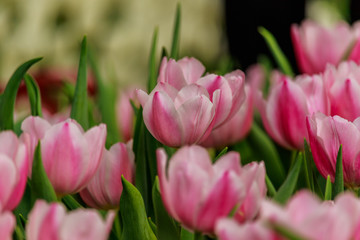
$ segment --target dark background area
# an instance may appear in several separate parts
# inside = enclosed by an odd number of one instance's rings
[[[295,60],[290,34],[290,27],[292,23],[300,23],[305,17],[305,0],[225,0],[226,31],[228,38],[228,42],[230,53],[235,60],[237,67],[241,67],[241,69],[245,69],[250,65],[256,63],[259,54],[265,54],[271,56],[264,40],[258,32],[257,27],[262,26],[269,30],[276,38],[281,48],[293,66],[297,67]],[[351,3],[351,23],[360,18],[360,1],[354,0]]]

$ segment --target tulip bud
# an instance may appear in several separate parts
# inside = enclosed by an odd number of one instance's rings
[[[108,239],[108,236],[111,229],[113,220],[115,216],[115,212],[109,212],[105,221],[102,218],[98,212],[92,209],[78,209],[67,213],[63,205],[58,203],[49,204],[42,200],[38,200],[29,214],[26,229],[26,235],[28,240],[48,239],[57,240],[104,240]]]
[[[338,65],[343,58],[346,57],[348,50],[349,52],[348,60],[359,62],[360,58],[360,23],[355,23],[352,28],[346,22],[340,22],[330,28],[324,27],[310,20],[306,20],[299,26],[295,24],[291,26],[291,35],[295,53],[300,71],[309,74],[314,74],[323,72],[328,64]]]
[[[41,141],[41,152],[44,168],[48,177],[54,188],[55,192],[59,195],[64,195],[78,192],[87,185],[90,180],[94,175],[100,163],[105,143],[106,133],[106,125],[101,124],[84,132],[80,125],[74,120],[69,119],[51,126],[46,120],[36,117],[30,116],[24,120],[21,127],[24,132],[29,133],[34,142]]]
[[[109,151],[105,149],[100,165],[96,173],[87,186],[79,193],[84,202],[91,207],[105,209],[118,208],[123,187],[121,180],[122,174],[129,182],[134,182],[134,176],[135,172],[134,159],[135,157],[132,151],[132,141],[127,144],[121,143],[114,144]]]

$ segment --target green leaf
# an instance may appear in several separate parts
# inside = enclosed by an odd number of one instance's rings
[[[336,164],[336,168],[334,185],[333,198],[337,197],[336,196],[344,191],[344,183],[343,172],[342,153],[342,145],[340,145],[338,152]]]
[[[296,187],[296,186],[301,168],[302,164],[303,157],[301,152],[299,152],[298,157],[297,155],[296,161],[293,167],[290,171],[286,179],[277,192],[273,199],[281,204],[285,204],[287,201],[292,195]]]
[[[227,153],[228,149],[228,147],[226,147],[215,157],[216,158],[212,161],[215,162],[220,158]]]
[[[296,233],[284,226],[279,224],[273,223],[268,223],[270,228],[271,228],[276,232],[284,237],[289,240],[306,240],[306,238],[297,233]]]
[[[268,194],[270,197],[274,197],[276,194],[276,190],[271,181],[267,175],[265,175],[265,182],[267,187],[268,193]]]
[[[147,213],[151,218],[155,218],[154,213],[152,198],[152,189],[157,173],[156,153],[156,149],[161,145],[150,133],[146,128],[143,120],[141,107],[137,115],[136,120],[134,138],[133,150],[135,154],[136,170],[136,181],[136,186],[139,190],[144,200]]]
[[[275,186],[279,186],[284,181],[285,177],[285,171],[283,166],[280,160],[280,158],[275,146],[266,133],[254,122],[252,126],[251,130],[248,136],[248,141],[252,149],[261,149],[261,151],[253,151],[258,157],[259,160],[263,160],[265,164],[268,176],[275,185]]]
[[[26,218],[27,218],[28,214],[31,210],[33,206],[32,205],[32,197],[30,184],[30,180],[28,179],[27,181],[25,190],[22,198],[20,202],[14,211],[14,214],[17,216],[22,216]]]
[[[180,32],[181,14],[181,7],[180,3],[177,4],[176,13],[174,27],[173,37],[171,51],[170,58],[177,60],[179,55],[179,50],[180,36]]]
[[[18,89],[23,78],[28,69],[34,64],[43,58],[36,58],[26,62],[17,68],[15,72],[14,72],[6,86],[6,87],[0,99],[0,117],[0,130],[12,130],[14,125],[13,120],[15,102],[17,94]]]
[[[26,74],[24,78],[26,87],[29,99],[31,110],[31,115],[34,116],[38,116],[42,117],[41,98],[39,87],[35,80],[28,74]]]
[[[325,192],[324,200],[331,200],[332,198],[332,185],[330,175],[328,175],[327,178]]]
[[[263,27],[259,27],[258,30],[261,35],[262,35],[274,58],[282,72],[287,75],[291,77],[295,76],[294,75],[293,71],[289,62],[284,54],[280,48],[275,38],[268,30]]]
[[[76,200],[73,196],[69,195],[66,195],[60,200],[64,203],[68,210],[74,210],[79,208],[83,208],[83,206],[77,201]]]
[[[152,40],[150,56],[149,61],[149,68],[148,87],[148,92],[151,92],[155,87],[157,83],[157,79],[158,71],[156,61],[156,55],[158,36],[158,28],[156,27],[154,31]]]
[[[145,126],[143,121],[142,112],[141,107],[137,114],[134,134],[133,151],[135,155],[136,170],[135,179],[136,186],[139,190],[144,200],[147,213],[149,214],[152,210],[151,186],[149,186],[151,181],[150,177],[150,173],[147,161],[146,150],[145,135],[144,130],[145,132]]]
[[[106,147],[108,148],[112,145],[120,140],[119,136],[119,132],[117,124],[115,109],[116,109],[116,88],[110,84],[110,86],[105,84],[103,79],[98,68],[98,65],[92,52],[93,51],[89,51],[88,57],[91,68],[94,73],[96,82],[98,89],[97,94],[98,94],[97,98],[97,102],[98,108],[100,112],[102,122],[106,124],[107,128],[107,132]]]
[[[157,238],[158,238],[157,233],[157,227],[155,223],[150,219],[152,218],[148,218],[148,221],[153,233],[154,233]]]
[[[312,167],[311,162],[313,161],[312,156],[309,145],[308,144],[305,138],[304,141],[304,146],[305,150],[304,155],[304,169],[305,173],[306,183],[309,189],[313,192],[315,191],[313,175]]]
[[[40,141],[39,141],[34,153],[33,163],[32,170],[31,184],[32,202],[35,202],[36,199],[43,199],[47,201],[48,202],[53,202],[57,201],[57,198],[54,190],[48,178],[44,168],[43,165],[41,155],[41,146]]]
[[[87,95],[87,40],[85,35],[82,41],[81,46],[81,50],[78,71],[77,80],[75,90],[70,117],[78,122],[82,126],[84,130],[87,130],[89,126],[88,112]]]
[[[153,232],[149,224],[146,214],[144,203],[140,193],[137,189],[122,176],[122,181],[123,189],[120,201],[120,212],[123,224],[122,239],[143,240],[156,240],[156,237]]]
[[[323,189],[321,187],[319,182],[317,178],[314,178],[314,185],[316,194],[320,197],[318,198],[324,199],[325,197],[323,196],[325,196],[323,192],[322,191]],[[322,175],[321,178],[323,178]]]
[[[18,226],[16,226],[15,229],[14,233],[13,236],[14,234],[14,239],[17,240],[24,240],[25,238],[25,231]]]
[[[155,214],[157,229],[157,236],[159,240],[165,240],[172,239],[177,240],[175,239],[180,239],[180,234],[179,229],[176,224],[174,220],[170,217],[165,208],[163,204],[159,189],[159,182],[157,176],[152,190],[153,203],[154,205]]]
[[[351,20],[350,16],[351,10],[350,12],[351,2],[350,0],[330,0],[330,1],[333,5],[334,9],[336,9],[342,17],[344,20],[349,22]]]
[[[193,240],[194,238],[194,234],[184,228],[181,228],[181,240]]]
[[[165,56],[166,57],[168,58],[169,55],[167,49],[164,47],[162,47],[161,58],[162,60]]]

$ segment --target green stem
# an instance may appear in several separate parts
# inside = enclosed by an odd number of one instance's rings
[[[203,239],[202,234],[201,232],[195,231],[194,234],[194,240],[202,240]]]
[[[115,235],[119,238],[117,239],[121,239],[121,228],[120,215],[118,214],[116,214],[114,221],[114,229]]]

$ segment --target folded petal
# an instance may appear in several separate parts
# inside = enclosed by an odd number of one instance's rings
[[[159,91],[160,92],[155,92],[152,101],[148,101],[144,106],[143,115],[145,124],[154,137],[163,143],[169,146],[180,146],[184,142],[184,138],[183,127],[178,113],[175,108],[173,103],[169,96],[163,92]]]

